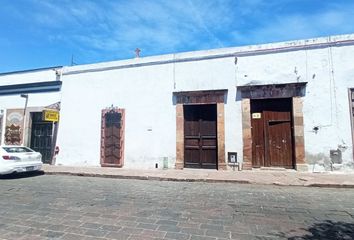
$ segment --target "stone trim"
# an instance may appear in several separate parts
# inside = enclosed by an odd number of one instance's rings
[[[304,96],[305,94],[305,87],[307,83],[308,82],[299,82],[295,83],[276,84],[258,85],[251,85],[237,86],[237,89],[241,91],[241,97],[243,98],[258,99],[281,98],[289,98],[299,96]]]
[[[218,156],[218,170],[226,170],[227,168],[225,160],[225,129],[224,110],[224,103],[217,103],[217,136]]]
[[[183,104],[176,104],[176,163],[175,168],[178,169],[183,169],[184,165],[184,115]]]
[[[216,104],[217,108],[217,141],[218,147],[217,151],[218,155],[218,170],[226,170],[227,168],[225,157],[225,122],[224,103],[226,99],[227,90],[218,90],[214,91],[209,91],[185,92],[173,93],[178,98],[180,95],[180,100],[176,104],[176,160],[175,169],[184,169],[184,113],[183,106],[189,104]],[[212,94],[215,93],[215,96]]]
[[[122,168],[124,165],[124,158],[125,128],[125,109],[118,108],[114,107],[115,108],[107,108],[102,110],[101,113],[101,130],[100,151],[100,163],[101,167],[115,167]],[[120,134],[119,140],[118,138],[120,148],[119,151],[119,162],[116,164],[105,163],[105,156],[104,152],[106,147],[105,142],[105,130],[106,126],[105,121],[105,115],[112,110],[117,113],[121,113],[121,125],[119,131],[119,136]]]
[[[294,147],[295,155],[294,153],[295,161],[295,165],[297,170],[302,171],[305,169],[305,153],[304,134],[303,113],[302,111],[303,107],[303,103],[301,98],[299,97],[293,97],[293,125],[294,143]],[[302,165],[301,167],[298,165]]]
[[[243,169],[248,170],[252,169],[252,139],[251,128],[250,99],[245,98],[247,99],[242,99],[241,106],[242,104],[242,123],[243,143]]]
[[[174,95],[176,98],[176,104],[208,104],[225,103],[226,101],[227,93],[228,89],[223,89],[221,90],[213,90],[195,91],[175,92],[174,91]]]
[[[307,82],[298,82],[294,83],[275,84],[259,85],[253,85],[237,86],[237,90],[240,91],[242,99],[241,106],[242,104],[242,121],[243,155],[243,169],[252,169],[252,143],[251,110],[251,99],[287,98],[292,98],[293,102],[292,110],[294,145],[294,166],[299,171],[306,171],[307,167],[305,160],[304,126],[302,99],[301,97],[305,96]]]
[[[307,171],[308,167],[305,160],[305,153],[304,132],[304,128],[303,111],[302,113],[303,105],[303,101],[301,97],[293,97],[293,106],[292,114],[293,120],[294,152],[294,167],[299,171]],[[252,136],[251,125],[250,102],[250,98],[244,98],[241,103],[242,107],[242,121],[243,143],[243,169],[252,169]]]

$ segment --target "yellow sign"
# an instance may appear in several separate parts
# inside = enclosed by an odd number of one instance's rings
[[[43,110],[43,120],[46,121],[58,122],[59,120],[59,113],[58,111],[48,110]]]

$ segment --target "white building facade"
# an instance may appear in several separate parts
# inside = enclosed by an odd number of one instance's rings
[[[0,108],[2,112],[1,144],[5,144],[7,127],[18,124],[23,128],[21,116],[11,122],[9,116],[13,110],[24,112],[24,131],[20,135],[20,141],[13,143],[34,146],[32,142],[36,137],[32,128],[41,123],[32,120],[38,112],[45,110],[60,111],[60,122],[52,122],[50,149],[53,164],[55,144],[60,147],[55,164],[82,166],[106,166],[141,169],[158,168],[195,168],[230,169],[228,162],[235,159],[243,164],[243,169],[266,168],[287,168],[305,171],[321,168],[325,170],[337,169],[342,170],[352,169],[354,164],[353,153],[354,50],[354,34],[261,45],[174,54],[86,65],[59,67],[27,72],[0,74]],[[30,86],[43,87],[38,90],[27,90]],[[24,106],[26,97],[20,95],[27,95],[28,103]],[[11,92],[5,89],[16,89]],[[41,86],[35,84],[42,81]]]
[[[60,103],[61,95],[60,91],[62,82],[60,80],[59,70],[61,67],[57,67],[7,73],[0,74],[0,143],[3,145],[23,145],[31,147],[37,151],[42,152],[44,163],[52,163],[54,147],[58,128],[58,122],[50,122],[43,120],[42,116],[44,111],[53,111],[58,112],[60,109]]]

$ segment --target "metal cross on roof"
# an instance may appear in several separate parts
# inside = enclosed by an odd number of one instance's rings
[[[138,48],[135,49],[136,57],[137,58],[141,57],[140,56],[140,52],[142,51]]]

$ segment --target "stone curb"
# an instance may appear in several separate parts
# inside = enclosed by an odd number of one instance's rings
[[[308,187],[331,188],[354,188],[354,184],[328,183],[319,183],[297,184],[288,184],[276,182],[268,183],[263,183],[253,182],[248,180],[226,179],[197,178],[179,178],[167,177],[145,176],[140,176],[134,175],[136,176],[122,175],[103,174],[95,173],[84,173],[62,172],[59,171],[55,172],[49,172],[43,171],[45,175],[64,175],[71,176],[94,177],[104,178],[125,179],[146,180],[163,181],[186,182],[195,182],[218,183],[233,183],[242,184],[265,185],[272,185],[282,187],[289,187],[287,186],[296,187]]]
[[[213,179],[191,178],[179,178],[165,177],[143,176],[138,176],[118,175],[106,174],[84,173],[60,172],[44,172],[45,175],[64,175],[73,176],[94,177],[106,178],[125,179],[146,180],[165,181],[186,182],[201,182],[216,183],[220,182],[229,183],[252,184],[252,182],[245,180],[239,180],[217,179]]]
[[[323,184],[319,183],[315,183],[311,184],[303,185],[306,187],[312,187],[329,188],[354,188],[354,185],[348,184],[331,184],[327,183]]]

